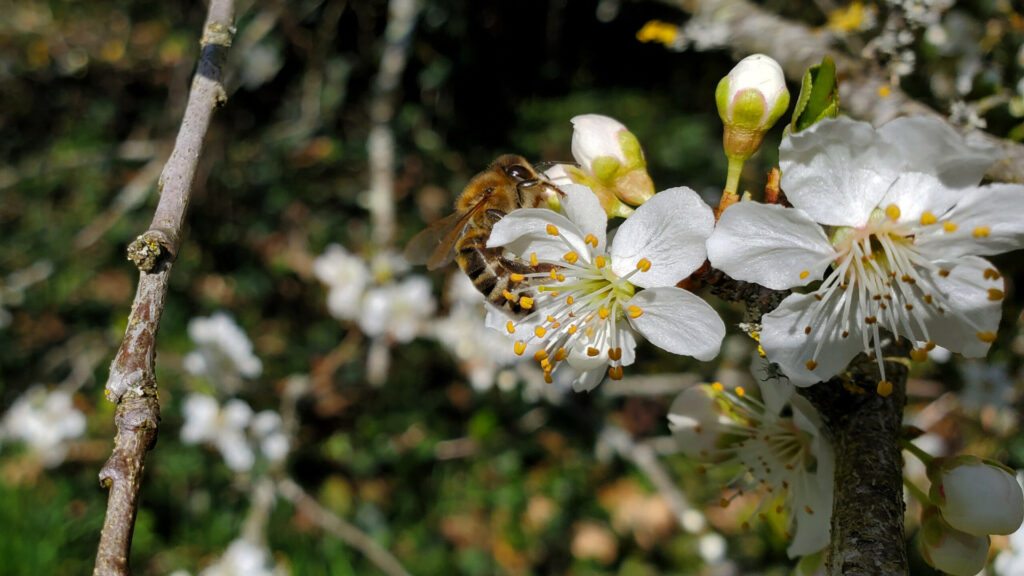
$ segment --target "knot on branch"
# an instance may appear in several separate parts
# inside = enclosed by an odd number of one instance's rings
[[[226,48],[232,45],[233,36],[236,30],[234,27],[220,22],[210,22],[205,29],[200,44],[204,48],[210,45],[217,45]]]
[[[168,261],[173,261],[175,255],[173,249],[174,243],[167,233],[159,230],[151,229],[138,237],[130,244],[127,250],[127,258],[134,263],[141,272],[150,273],[157,269],[158,265]]]

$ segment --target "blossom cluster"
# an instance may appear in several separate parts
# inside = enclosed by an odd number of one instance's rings
[[[72,393],[60,388],[49,390],[39,384],[30,388],[19,397],[6,412],[0,422],[0,440],[7,442],[11,441],[23,443],[42,463],[45,467],[52,468],[59,465],[65,460],[71,442],[84,434],[86,429],[86,415],[74,405]]]

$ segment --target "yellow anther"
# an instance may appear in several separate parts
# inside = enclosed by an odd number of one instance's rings
[[[724,390],[724,386],[719,382],[713,382],[711,386],[713,390],[717,392],[721,392]]]
[[[610,316],[610,311],[605,307],[603,306],[598,309],[598,314],[601,319],[606,319]]]
[[[926,211],[921,214],[920,221],[921,225],[927,226],[937,223],[937,218],[930,211]]]
[[[532,309],[534,301],[532,298],[526,296],[522,296],[519,301],[520,306],[525,309]]]
[[[577,263],[578,258],[578,254],[573,251],[568,251],[563,257],[564,260],[571,264]]]
[[[762,346],[759,343],[758,348],[758,353],[761,358],[766,358],[767,355]]]
[[[588,347],[586,351],[587,356],[592,357],[598,356],[600,354],[600,350],[594,347]]]
[[[514,323],[512,321],[508,321],[506,325],[506,328],[509,334],[513,334],[515,331]]]
[[[521,341],[516,341],[514,344],[514,351],[516,355],[521,355],[525,352],[526,348],[525,342]]]
[[[988,237],[991,231],[990,227],[984,226],[979,226],[974,229],[972,233],[974,238],[979,238]]]
[[[622,350],[620,346],[615,348],[609,348],[608,353],[609,359],[613,361],[620,361],[622,354]]]
[[[928,357],[927,351],[923,349],[915,349],[910,352],[910,358],[916,362],[925,362]]]
[[[614,380],[621,380],[623,376],[623,368],[620,366],[614,366],[610,367],[608,373],[610,378]]]
[[[924,349],[927,351],[930,351],[936,348],[936,343],[931,341],[925,343]]]
[[[557,280],[557,272],[555,269],[551,269],[549,273],[550,278],[553,280]]]
[[[536,352],[533,357],[534,359],[535,360],[539,362],[547,358],[548,356],[547,352],[545,350],[541,349]]]
[[[947,221],[943,223],[943,228],[946,233],[952,233],[958,229],[958,225],[951,221]]]
[[[802,281],[802,279],[806,279],[810,274],[809,270],[805,270],[800,272],[799,277]]]
[[[535,252],[530,254],[530,264],[535,267],[539,265],[538,257],[537,256]]]
[[[887,397],[891,395],[893,391],[893,385],[891,381],[883,380],[879,381],[876,390],[877,394],[883,397]]]
[[[603,256],[599,256],[595,258],[595,264],[599,269],[605,267],[606,265],[606,260]]]
[[[635,305],[630,305],[628,309],[629,316],[634,319],[640,317],[643,313],[642,309]]]
[[[550,360],[547,357],[543,359],[538,362],[542,369],[546,371],[551,369],[552,367]]]
[[[897,220],[900,218],[901,212],[900,208],[895,204],[890,204],[885,210],[886,216],[893,220]]]
[[[503,290],[502,293],[504,298],[509,301],[514,301],[518,298],[513,293],[507,290]]]
[[[585,238],[585,244],[592,245],[595,249],[598,245],[598,240],[596,236],[592,234],[588,234]]]
[[[950,270],[946,269],[940,269],[938,273],[939,275],[940,276],[944,278],[949,276],[950,272]]]
[[[651,261],[645,258],[641,258],[636,264],[636,268],[642,272],[645,272],[649,270],[651,266]]]
[[[553,298],[558,297],[559,293],[558,291],[551,291],[549,295]]]
[[[736,395],[741,398],[745,396],[745,389],[741,386],[736,386],[735,391]]]
[[[542,326],[537,326],[534,331],[535,335],[539,338],[543,338],[546,334],[546,329]]]
[[[563,282],[565,281],[565,277],[563,274],[559,273],[556,276],[556,280],[559,282]]]
[[[553,316],[549,315],[546,318],[548,322],[552,323],[556,322],[556,320]]]
[[[1000,278],[1000,274],[997,270],[990,268],[984,270],[983,275],[984,279],[989,280],[995,280]]]
[[[509,275],[509,279],[513,282],[517,282],[515,283],[522,282],[525,278],[524,274],[517,273],[512,273]]]
[[[989,331],[982,332],[978,332],[977,335],[978,339],[986,343],[990,343],[994,342],[996,338],[996,333]]]
[[[998,301],[1004,299],[1005,295],[1003,291],[997,289],[991,288],[993,289],[988,289],[988,300],[993,301]]]
[[[557,227],[553,224],[547,224],[546,229],[547,233],[550,235],[555,236],[559,235],[559,231]]]
[[[546,383],[550,384],[554,381],[549,370],[544,371],[544,379]]]
[[[568,329],[567,330],[568,334],[572,335],[576,333],[577,331],[577,326],[575,325],[570,325]]]
[[[574,299],[573,296],[567,296],[565,301],[566,303],[566,305],[570,305],[570,306],[574,303]]]
[[[817,361],[812,360],[808,360],[805,365],[807,369],[813,371],[818,365]]]
[[[567,357],[567,352],[564,347],[559,347],[556,351],[553,357],[554,362],[559,362],[563,360]]]

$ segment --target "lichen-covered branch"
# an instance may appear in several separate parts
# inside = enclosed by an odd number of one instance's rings
[[[112,364],[106,387],[107,399],[117,403],[115,422],[117,429],[113,452],[99,474],[101,485],[109,489],[108,507],[97,553],[94,575],[128,575],[130,550],[146,453],[155,445],[159,420],[159,405],[155,366],[155,341],[167,294],[169,275],[181,241],[182,226],[204,141],[214,109],[226,101],[221,82],[221,68],[233,34],[234,0],[211,0],[201,43],[201,55],[175,146],[160,178],[161,196],[151,226],[128,248],[128,256],[140,270],[140,279],[124,339]]]
[[[799,81],[809,66],[820,63],[822,56],[829,55],[834,59],[840,83],[840,99],[842,110],[851,116],[878,125],[899,116],[922,115],[942,117],[937,111],[916,101],[900,89],[891,85],[887,76],[871,63],[844,53],[834,45],[834,37],[823,31],[783,18],[745,0],[662,0],[723,27],[728,31],[728,44],[739,54],[764,53],[777,60],[790,80]],[[1024,145],[1008,140],[1001,139],[979,130],[971,130],[964,136],[982,140],[999,147],[1005,156],[988,170],[986,177],[996,181],[1024,183]]]
[[[904,529],[904,510],[900,439],[903,409],[906,399],[906,365],[890,362],[886,364],[886,376],[893,384],[893,393],[886,398],[875,392],[878,374],[873,361],[859,363],[855,361],[851,368],[849,381],[839,377],[799,391],[820,411],[829,430],[835,453],[834,499],[831,526],[831,541],[826,558],[828,576],[907,575],[908,567]]]

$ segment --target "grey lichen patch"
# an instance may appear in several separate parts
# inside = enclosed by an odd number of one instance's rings
[[[230,47],[235,30],[234,26],[229,26],[215,22],[208,25],[204,31],[201,41],[201,46],[206,46],[212,44],[220,45],[226,47]]]

